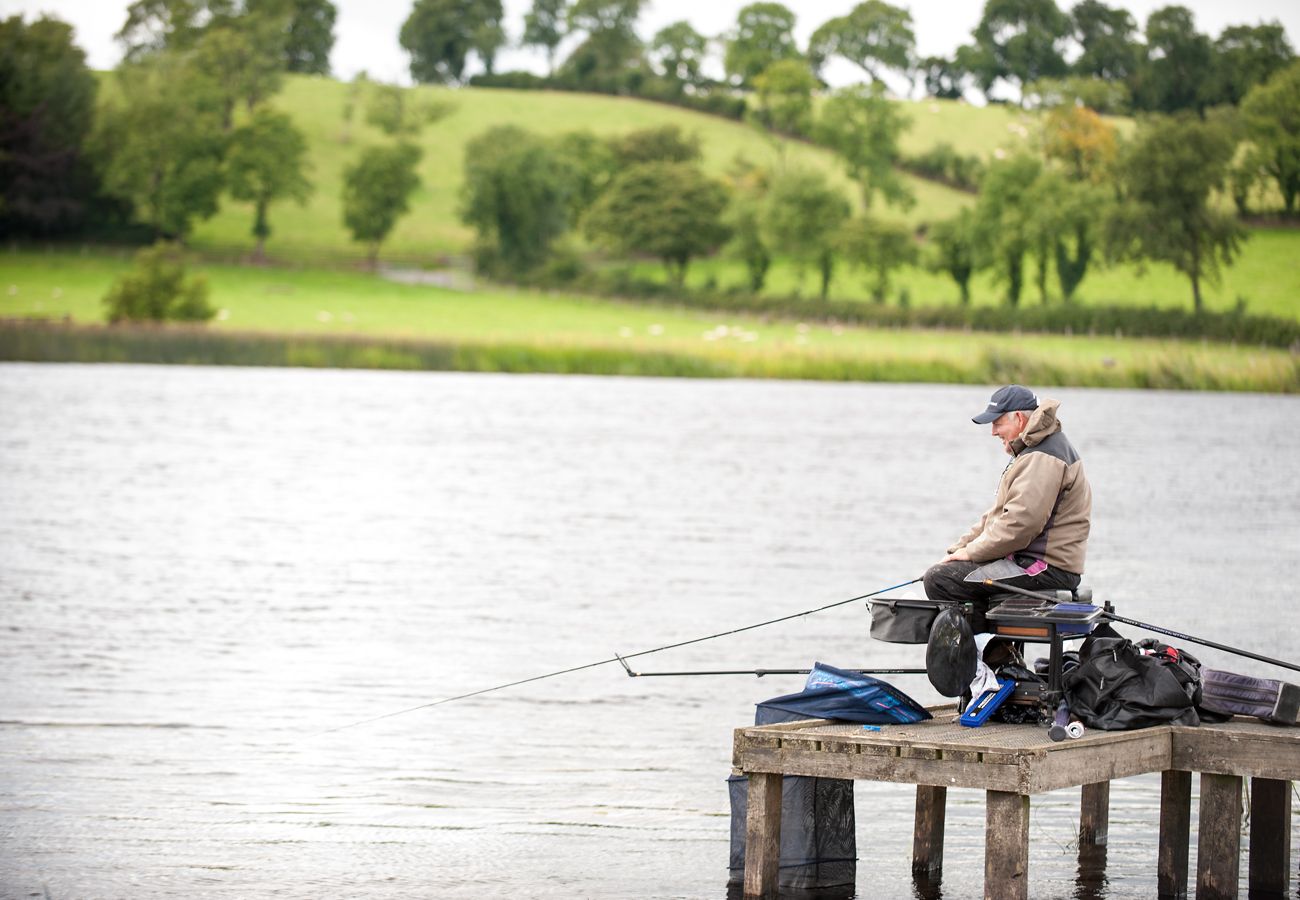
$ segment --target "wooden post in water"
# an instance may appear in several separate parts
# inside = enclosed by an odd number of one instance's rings
[[[1108,837],[1109,781],[1104,781],[1083,785],[1081,791],[1081,802],[1079,844],[1081,848],[1085,846],[1106,846]]]
[[[1242,812],[1242,776],[1202,773],[1200,777],[1200,805],[1196,899],[1201,900],[1237,900],[1238,891],[1241,816]]]
[[[1029,819],[1030,801],[1027,795],[989,789],[986,793],[986,849],[984,891],[984,900],[1028,900]]]
[[[1287,781],[1256,777],[1251,779],[1251,801],[1248,884],[1251,894],[1284,897],[1289,888],[1290,857],[1291,783]]]
[[[1190,815],[1191,771],[1167,770],[1162,773],[1158,859],[1158,896],[1180,899],[1187,897],[1187,887],[1190,829]]]
[[[942,870],[946,807],[946,787],[940,786],[917,785],[916,792],[912,870],[914,876],[931,877]]]
[[[744,877],[744,898],[776,898],[778,890],[781,812],[783,777],[780,773],[749,773],[746,831],[746,851]]]

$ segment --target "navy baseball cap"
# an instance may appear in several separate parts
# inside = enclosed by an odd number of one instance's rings
[[[985,410],[973,417],[972,421],[977,424],[987,424],[991,423],[1007,412],[1018,411],[1027,412],[1037,409],[1038,401],[1035,394],[1027,388],[1018,384],[1011,384],[1000,388],[994,392]]]

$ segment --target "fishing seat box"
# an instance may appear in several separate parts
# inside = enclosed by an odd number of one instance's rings
[[[1286,725],[1295,725],[1300,711],[1300,686],[1284,681],[1260,678],[1206,668],[1201,668],[1202,691],[1200,707],[1220,714],[1253,716],[1268,722]]]
[[[931,627],[939,612],[954,605],[953,603],[923,599],[901,598],[872,598],[869,602],[871,613],[870,636],[875,639],[891,643],[924,644],[928,643]]]

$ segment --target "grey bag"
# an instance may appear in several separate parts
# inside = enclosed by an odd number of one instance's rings
[[[1300,686],[1288,682],[1249,676],[1218,670],[1203,668],[1201,672],[1202,686],[1201,708],[1224,715],[1249,715],[1276,724],[1295,725],[1300,708]]]
[[[930,600],[899,598],[874,598],[869,601],[871,613],[870,637],[891,643],[924,644],[928,642],[931,627],[939,612],[955,604]]]

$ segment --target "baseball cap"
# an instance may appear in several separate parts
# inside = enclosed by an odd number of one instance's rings
[[[973,417],[972,421],[977,424],[989,424],[1007,412],[1016,411],[1031,411],[1037,409],[1038,401],[1035,394],[1027,388],[1017,383],[1001,387],[994,392],[985,410]]]

